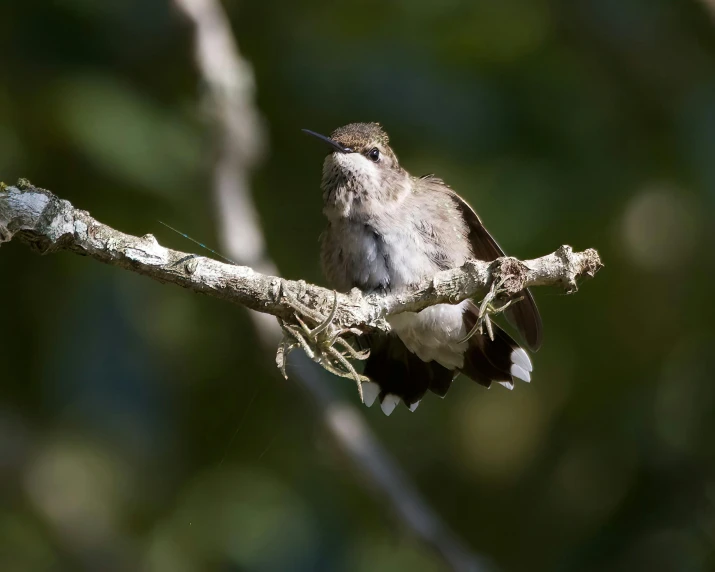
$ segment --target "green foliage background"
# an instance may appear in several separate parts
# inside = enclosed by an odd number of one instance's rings
[[[698,0],[393,0],[226,2],[243,53],[253,64],[271,146],[253,186],[271,252],[285,276],[320,282],[317,239],[323,225],[319,184],[323,150],[299,132],[304,127],[323,132],[352,121],[381,121],[404,165],[415,175],[435,171],[471,202],[508,252],[526,259],[551,252],[562,243],[599,249],[607,268],[572,297],[544,288],[535,292],[545,322],[545,346],[536,356],[533,384],[486,390],[461,378],[444,401],[428,397],[414,415],[401,407],[388,419],[376,408],[360,411],[431,503],[470,545],[506,571],[702,571],[715,569],[715,379],[712,218],[715,198],[715,22]],[[39,257],[13,242],[0,249],[0,567],[4,570],[263,570],[437,571],[445,564],[411,537],[378,499],[369,493],[320,426],[311,403],[295,384],[279,379],[242,310],[69,254]],[[0,5],[0,180],[27,177],[126,233],[155,233],[161,242],[187,251],[193,247],[158,224],[161,219],[215,245],[210,195],[213,136],[198,104],[202,92],[193,61],[191,29],[168,0],[4,0]],[[353,385],[336,378],[335,386],[357,405]]]

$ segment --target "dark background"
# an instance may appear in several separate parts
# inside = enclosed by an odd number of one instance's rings
[[[426,398],[415,415],[400,407],[387,419],[377,408],[360,410],[428,500],[466,542],[506,571],[695,571],[715,569],[715,378],[712,215],[715,202],[715,25],[706,0],[390,0],[355,2],[226,2],[242,52],[252,63],[270,140],[268,155],[252,184],[272,256],[286,276],[321,283],[317,240],[323,225],[319,186],[323,149],[299,132],[304,127],[323,132],[352,121],[381,121],[405,167],[414,174],[436,172],[468,199],[507,251],[524,259],[547,254],[562,244],[598,248],[607,267],[573,297],[545,287],[535,292],[545,323],[545,346],[534,358],[533,384],[487,390],[460,378],[445,400]],[[243,310],[71,254],[37,257],[20,243],[0,249],[0,567],[4,570],[263,570],[444,571],[440,559],[411,536],[328,439],[306,394],[276,375],[272,356],[263,353]],[[118,229],[134,234],[155,233],[161,243],[188,251],[196,247],[157,224],[162,219],[210,244],[216,244],[211,198],[212,132],[201,110],[191,28],[168,0],[4,0],[0,5],[0,178],[8,183],[25,176]],[[335,378],[335,387],[358,405],[352,383]]]

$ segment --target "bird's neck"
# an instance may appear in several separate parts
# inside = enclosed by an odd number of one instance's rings
[[[379,181],[363,181],[355,178],[341,176],[324,178],[323,185],[324,213],[330,221],[346,220],[357,222],[368,222],[372,219],[388,217],[397,210],[412,193],[413,189],[412,181],[409,176],[403,176],[402,173],[386,177]]]

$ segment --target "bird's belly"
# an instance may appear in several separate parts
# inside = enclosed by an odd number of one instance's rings
[[[341,252],[347,281],[351,287],[355,286],[365,291],[388,290],[392,283],[389,265],[389,255],[387,247],[381,236],[361,228],[358,232],[350,233],[352,238],[343,241]]]
[[[416,233],[393,232],[384,228],[380,233],[369,226],[362,225],[358,228],[350,228],[351,241],[342,240],[341,250],[347,282],[367,292],[380,289],[393,293],[397,293],[437,273],[440,269]],[[410,351],[426,362],[434,361],[449,369],[460,369],[464,363],[464,354],[468,344],[460,341],[466,337],[467,332],[463,322],[463,315],[467,301],[457,305],[443,304],[435,305],[418,313],[407,312],[391,316],[388,320],[394,331]]]
[[[428,362],[433,360],[450,370],[462,368],[464,364],[464,354],[468,344],[462,341],[468,333],[464,324],[463,315],[467,303],[466,301],[456,305],[440,304],[425,309],[418,313],[405,312],[387,318],[394,331],[410,351],[416,354],[421,360]]]
[[[341,249],[347,279],[351,286],[356,286],[363,290],[370,291],[380,289],[392,292],[397,292],[418,282],[426,277],[432,276],[441,269],[436,266],[423,245],[418,240],[414,233],[385,231],[380,232],[361,224],[359,229],[353,229],[349,234],[352,240],[344,240]]]

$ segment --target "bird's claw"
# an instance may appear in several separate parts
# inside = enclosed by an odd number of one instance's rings
[[[288,355],[297,347],[302,348],[309,357],[318,363],[329,372],[342,377],[351,378],[356,382],[362,400],[362,383],[369,379],[359,374],[347,358],[358,360],[365,360],[369,355],[369,350],[358,351],[346,340],[341,336],[348,334],[361,335],[361,331],[353,328],[338,328],[334,323],[338,307],[338,294],[334,291],[334,301],[331,311],[325,319],[321,314],[297,301],[286,297],[286,302],[294,311],[294,317],[297,325],[291,324],[284,320],[280,320],[283,333],[283,339],[277,351],[276,363],[283,376],[287,377],[285,369]],[[315,327],[311,329],[303,317],[317,323]],[[337,350],[336,345],[343,350]]]
[[[476,333],[483,334],[485,328],[491,341],[494,341],[494,335],[491,316],[501,313],[513,304],[524,298],[520,297],[511,299],[504,304],[498,307],[493,304],[502,292],[501,290],[506,278],[502,276],[499,280],[493,281],[489,290],[480,304],[477,322],[468,334],[459,343],[467,342]]]

